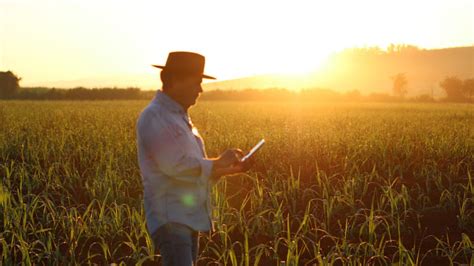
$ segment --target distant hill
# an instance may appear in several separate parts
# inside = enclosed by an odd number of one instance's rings
[[[393,46],[387,51],[383,51],[378,48],[360,48],[348,49],[332,55],[324,66],[317,72],[303,76],[279,75],[264,75],[209,83],[204,86],[208,89],[220,89],[225,90],[229,89],[264,88],[288,88],[292,89],[323,88],[339,91],[347,91],[358,90],[362,93],[370,93],[374,92],[385,93],[391,93],[392,83],[390,77],[398,73],[405,73],[408,80],[409,95],[429,94],[433,92],[434,96],[442,96],[443,92],[438,83],[448,76],[457,76],[462,79],[474,78],[474,46],[426,50],[428,49],[419,49],[413,46]]]
[[[378,93],[391,93],[392,83],[390,77],[400,73],[405,73],[408,80],[408,96],[424,94],[432,94],[436,97],[444,97],[444,92],[439,86],[439,82],[448,76],[457,76],[462,79],[474,78],[474,46],[439,49],[420,49],[416,47],[407,45],[395,45],[385,50],[376,47],[347,49],[332,55],[320,69],[310,74],[302,75],[277,75],[273,74],[252,76],[235,79],[205,83],[203,87],[207,90],[230,90],[278,88],[295,89],[312,89],[317,88],[334,90],[340,92],[345,92],[357,90],[363,94]],[[85,78],[77,80],[69,80],[35,83],[21,82],[22,86],[31,87],[35,86],[64,88],[85,87],[89,88],[108,87],[136,87],[146,90],[155,90],[161,87],[158,72],[151,71],[146,73],[130,74],[123,74]]]

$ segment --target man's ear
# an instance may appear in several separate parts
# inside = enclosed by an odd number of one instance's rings
[[[174,75],[173,75],[169,72],[165,70],[162,70],[160,74],[160,76],[163,86],[163,90],[168,90],[172,88],[174,80]]]

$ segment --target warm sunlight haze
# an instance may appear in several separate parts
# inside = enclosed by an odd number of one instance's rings
[[[206,55],[207,61],[206,69],[221,80],[261,74],[283,74],[300,75],[318,70],[330,54],[350,47],[378,46],[384,49],[391,43],[415,45],[422,48],[441,48],[474,45],[473,5],[471,0],[439,1],[230,1],[135,1],[131,5],[129,1],[51,0],[40,1],[26,0],[0,0],[0,69],[21,73],[23,86],[43,85],[60,87],[85,86],[137,86],[146,89],[156,89],[158,84],[155,78],[158,72],[149,65],[164,62],[169,51],[186,50],[195,51]]]
[[[474,0],[114,0],[0,0],[0,265],[244,265],[248,266],[349,265],[474,265]]]

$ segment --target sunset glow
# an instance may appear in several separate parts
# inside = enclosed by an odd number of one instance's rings
[[[474,265],[474,0],[67,0],[0,0],[0,201],[0,265],[289,265]]]
[[[40,85],[55,81],[60,86],[62,81],[79,80],[97,80],[99,87],[107,78],[118,86],[136,85],[148,89],[156,83],[156,70],[149,65],[165,62],[168,52],[179,50],[197,51],[207,57],[207,71],[221,80],[266,73],[282,73],[299,74],[316,70],[331,53],[355,46],[379,46],[384,48],[391,43],[405,43],[427,48],[466,46],[474,44],[473,2],[469,0],[443,1],[264,1],[133,1],[64,1],[0,0],[0,28],[2,39],[0,43],[0,70],[13,70],[23,76],[23,85]],[[137,76],[136,80],[128,76]]]

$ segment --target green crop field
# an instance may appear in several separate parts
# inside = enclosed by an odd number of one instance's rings
[[[268,144],[258,153],[253,169],[245,174],[228,177],[216,185],[212,195],[215,207],[216,232],[201,235],[199,265],[280,265],[282,260],[288,265],[387,265],[424,265],[474,264],[474,106],[449,104],[313,104],[209,102],[200,102],[190,114],[204,139],[209,156],[216,156],[227,148],[237,147],[247,151],[264,136]],[[137,163],[135,136],[135,120],[148,101],[89,101],[59,102],[0,101],[0,235],[1,265],[36,264],[150,264],[160,259],[153,252],[152,243],[146,232],[141,181]]]

